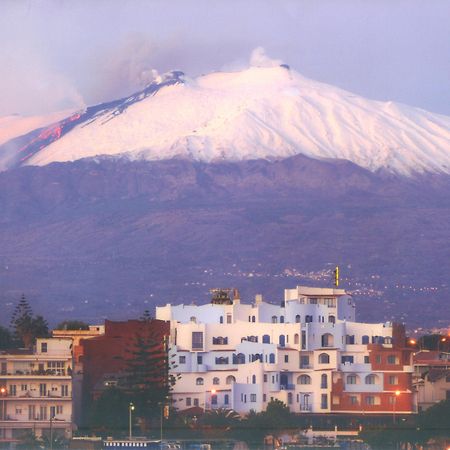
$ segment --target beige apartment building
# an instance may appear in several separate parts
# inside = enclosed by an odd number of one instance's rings
[[[13,442],[17,440],[27,432],[32,432],[38,437],[46,434],[63,435],[68,438],[72,435],[72,340],[63,338],[38,338],[34,350],[21,349],[8,352],[0,351],[0,442]]]

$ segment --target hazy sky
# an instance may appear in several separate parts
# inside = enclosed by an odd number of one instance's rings
[[[450,115],[450,0],[276,0],[104,0],[0,0],[0,115],[13,113],[38,114],[115,98],[140,88],[148,79],[152,69],[162,72],[178,68],[191,77],[216,70],[233,70],[246,66],[253,48],[262,46],[270,57],[283,60],[305,76],[335,85],[373,99],[398,101],[437,112]]]

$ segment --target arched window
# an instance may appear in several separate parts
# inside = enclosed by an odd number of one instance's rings
[[[196,385],[203,385],[204,383],[204,379],[200,377],[196,379]]]
[[[372,374],[365,376],[365,384],[376,384],[376,375]]]
[[[300,323],[301,321],[301,316],[297,314],[295,317],[295,321],[296,323]]]
[[[246,360],[245,362],[245,355],[242,353],[240,353],[236,355],[236,364],[245,364]]]
[[[321,377],[321,388],[327,388],[327,383],[328,385],[327,381],[328,379],[326,374],[322,374]]]
[[[190,319],[190,321],[196,323],[197,320],[195,316],[191,316]]]
[[[256,384],[256,375],[252,375],[252,384]]]
[[[277,316],[272,316],[272,323],[277,323],[278,321]]]
[[[226,377],[226,384],[229,385],[235,383],[236,381],[235,377],[231,375],[230,375]]]
[[[365,335],[363,335],[362,338],[362,344],[365,345],[369,344],[369,336]]]
[[[263,344],[264,343],[270,344],[270,336],[268,335],[263,335],[262,340]]]
[[[275,354],[273,353],[272,352],[269,356],[269,363],[274,364],[275,362]]]
[[[294,337],[294,344],[299,344],[299,334],[295,334]]]
[[[220,381],[218,377],[214,377],[213,380],[213,385],[219,385],[220,383]]]
[[[387,336],[385,337],[384,338],[384,343],[387,344],[392,344],[392,337],[388,336]]]
[[[279,345],[282,347],[286,346],[285,345],[285,337],[284,335],[280,335],[279,338]]]
[[[252,322],[255,323],[256,321],[256,317],[254,316],[252,316]]]
[[[321,339],[322,347],[333,347],[334,343],[334,339],[333,335],[329,333],[326,333],[322,335]]]
[[[319,364],[329,364],[330,360],[329,354],[323,353],[321,354],[320,354],[318,358]]]
[[[305,321],[306,323],[310,323],[313,322],[313,316],[311,315],[306,315],[305,317]]]
[[[311,378],[309,375],[303,374],[297,378],[297,384],[307,385],[311,384]]]
[[[280,323],[284,323],[284,316],[280,316]]]
[[[328,318],[328,322],[331,323],[335,324],[335,322],[336,320],[334,315],[329,315]]]

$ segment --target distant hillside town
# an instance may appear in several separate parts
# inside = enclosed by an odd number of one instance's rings
[[[106,320],[104,325],[88,325],[69,321],[53,331],[51,337],[38,337],[25,348],[0,350],[0,442],[17,444],[27,432],[39,437],[58,435],[68,440],[78,428],[95,427],[109,414],[119,416],[119,411],[128,418],[131,438],[133,417],[138,418],[141,431],[153,420],[167,419],[171,413],[183,415],[184,424],[212,411],[232,411],[241,417],[263,412],[272,404],[283,404],[293,414],[306,417],[387,417],[395,422],[397,418],[410,416],[450,397],[450,336],[438,337],[435,350],[426,350],[417,340],[407,339],[403,325],[389,322],[372,324],[355,322],[355,305],[352,298],[344,289],[299,286],[285,290],[281,304],[267,303],[260,294],[250,303],[242,303],[238,289],[214,289],[210,304],[157,306],[155,319],[147,312],[138,320],[115,322]],[[41,323],[41,319],[33,317],[23,298],[13,323],[16,338],[30,338],[28,323]]]

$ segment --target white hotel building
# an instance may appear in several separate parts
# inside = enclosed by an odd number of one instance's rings
[[[181,376],[173,391],[174,405],[181,410],[196,406],[205,409],[222,408],[233,409],[241,414],[264,410],[271,399],[280,399],[295,413],[353,413],[357,412],[372,413],[413,413],[413,400],[411,390],[411,377],[410,352],[404,348],[404,335],[401,327],[389,323],[369,324],[355,322],[355,306],[351,297],[343,289],[317,288],[299,286],[294,289],[286,289],[284,301],[279,305],[264,302],[261,295],[256,296],[254,304],[241,304],[238,292],[234,291],[233,300],[222,290],[207,305],[167,305],[156,309],[156,319],[171,321],[171,355],[175,363],[172,371]]]

